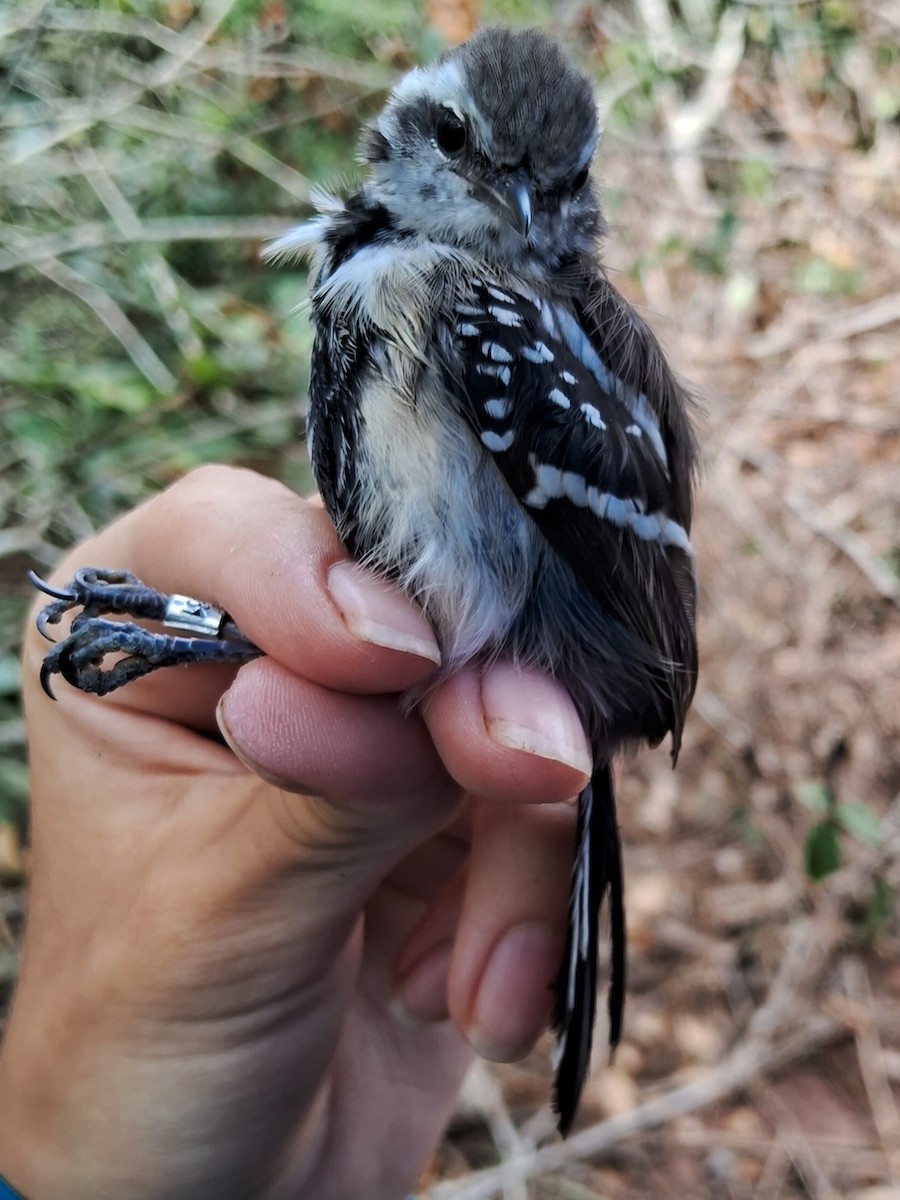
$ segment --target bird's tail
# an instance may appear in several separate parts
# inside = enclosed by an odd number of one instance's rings
[[[573,1120],[590,1063],[597,988],[597,963],[600,909],[605,896],[609,897],[611,945],[608,1004],[610,1048],[614,1048],[620,1038],[625,988],[625,929],[621,853],[611,770],[608,764],[595,769],[592,779],[579,798],[576,855],[571,884],[568,936],[565,954],[556,982],[553,1026],[557,1036],[554,1105],[560,1133],[565,1137]]]

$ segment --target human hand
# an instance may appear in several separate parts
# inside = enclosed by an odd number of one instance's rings
[[[100,701],[60,685],[54,706],[36,684],[45,646],[30,626],[25,649],[24,683],[32,768],[32,885],[21,975],[0,1059],[0,1171],[31,1200],[145,1200],[290,1198],[396,1200],[409,1189],[441,1133],[473,1047],[490,1058],[511,1059],[526,1052],[548,1019],[550,990],[563,950],[576,797],[591,769],[588,748],[573,705],[554,681],[498,663],[482,676],[470,667],[434,688],[415,712],[405,716],[397,694],[426,682],[436,672],[437,646],[422,613],[398,592],[351,565],[324,512],[275,483],[245,471],[205,467],[76,549],[53,576],[63,583],[83,564],[127,568],[160,590],[190,593],[223,607],[268,656],[236,669],[205,666],[161,672]]]

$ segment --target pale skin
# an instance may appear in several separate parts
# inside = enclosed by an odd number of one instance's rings
[[[225,608],[268,656],[241,668],[191,667],[165,671],[99,700],[57,681],[54,705],[37,685],[44,644],[29,622],[23,673],[31,754],[33,871],[21,976],[0,1058],[0,1171],[31,1200],[177,1200],[215,1195],[219,1200],[398,1200],[412,1187],[439,1138],[473,1053],[508,1061],[526,1053],[547,1023],[551,983],[562,953],[577,796],[590,770],[589,749],[572,703],[553,680],[499,662],[483,674],[469,667],[432,690],[414,713],[404,714],[396,695],[433,677],[439,652],[431,628],[411,600],[350,564],[323,509],[250,472],[205,467],[74,550],[51,578],[61,585],[82,565],[127,568],[157,588],[200,596]]]

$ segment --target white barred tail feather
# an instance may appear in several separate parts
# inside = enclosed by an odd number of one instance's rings
[[[621,1035],[626,979],[626,936],[621,855],[611,769],[608,764],[598,767],[579,798],[575,858],[570,895],[570,914],[566,948],[554,989],[553,1028],[557,1036],[553,1104],[562,1136],[568,1134],[590,1065],[596,1006],[600,922],[603,903],[607,899],[610,933],[608,1010],[609,1016],[609,1046],[614,1049]]]

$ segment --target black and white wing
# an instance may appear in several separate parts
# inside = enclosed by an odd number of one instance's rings
[[[553,300],[485,280],[473,280],[455,315],[455,360],[448,369],[449,379],[474,430],[513,491],[557,554],[570,566],[600,609],[621,628],[622,655],[643,659],[654,679],[652,695],[630,719],[633,729],[607,730],[611,743],[641,736],[655,744],[671,731],[676,753],[696,676],[694,555],[689,539],[693,444],[683,396],[651,334],[626,302],[603,279],[581,300]]]
[[[563,1135],[571,1126],[589,1066],[596,1004],[599,909],[608,897],[610,918],[609,1041],[614,1047],[620,1036],[625,987],[625,928],[621,856],[609,752],[624,740],[644,737],[654,743],[671,731],[676,755],[696,676],[693,552],[689,540],[693,443],[682,396],[653,338],[626,303],[602,278],[582,301],[552,299],[476,278],[455,313],[448,381],[475,432],[519,500],[557,554],[568,564],[598,607],[620,630],[615,652],[635,665],[634,689],[594,727],[595,770],[580,798],[576,853],[572,879],[567,947],[555,986],[554,1027],[558,1035],[554,1103]]]

